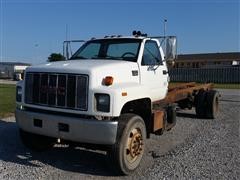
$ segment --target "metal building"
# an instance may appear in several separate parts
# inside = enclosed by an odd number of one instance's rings
[[[226,53],[213,53],[193,54],[180,54],[176,60],[174,68],[210,68],[226,67],[238,65],[240,64],[240,52],[228,52]]]
[[[23,73],[25,69],[29,66],[31,65],[27,63],[15,62],[0,62],[0,78],[3,79],[16,79],[16,77],[17,77],[21,79]]]

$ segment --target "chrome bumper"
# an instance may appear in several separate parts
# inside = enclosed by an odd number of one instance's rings
[[[49,114],[32,112],[16,109],[15,115],[16,117],[16,121],[19,127],[25,131],[34,133],[51,137],[59,138],[72,141],[86,143],[96,144],[111,145],[115,143],[116,141],[118,122],[114,121],[103,121],[70,117],[54,115]],[[59,126],[63,124],[68,127],[68,131],[63,131]],[[36,120],[42,122],[40,127],[33,122]]]

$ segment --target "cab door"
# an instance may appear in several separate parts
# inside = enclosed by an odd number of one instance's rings
[[[146,40],[144,46],[143,53],[140,65],[140,81],[142,85],[146,86],[149,91],[149,95],[153,101],[159,100],[164,98],[166,95],[168,87],[168,75],[167,68],[164,62],[163,62],[159,46],[160,48],[159,42],[155,40]]]

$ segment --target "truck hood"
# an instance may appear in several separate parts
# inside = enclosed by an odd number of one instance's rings
[[[116,60],[94,60],[91,59],[87,60],[73,60],[56,62],[52,62],[34,66],[28,67],[25,72],[37,72],[60,73],[65,73],[70,74],[68,73],[77,74],[85,74],[89,75],[91,84],[94,86],[98,86],[102,84],[102,80],[107,76],[112,76],[114,79],[114,84],[118,83],[127,82],[125,83],[134,82],[139,82],[139,71],[137,62],[133,62]]]

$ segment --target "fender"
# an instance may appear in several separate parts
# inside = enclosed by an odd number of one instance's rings
[[[140,83],[136,83],[132,82],[134,83],[124,83],[116,84],[110,87],[101,87],[101,89],[98,89],[92,90],[96,93],[103,93],[108,94],[110,95],[111,105],[111,115],[114,117],[119,117],[121,113],[121,111],[124,105],[128,102],[135,100],[147,98],[151,100],[152,103],[152,101],[151,97],[149,93],[150,92],[148,87],[138,84]]]

